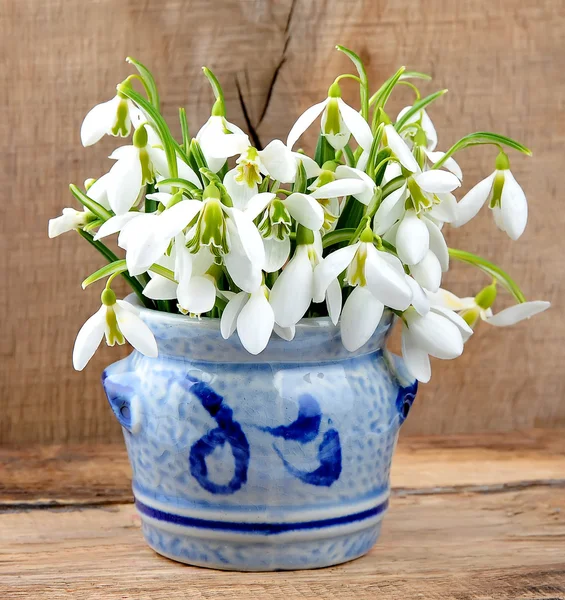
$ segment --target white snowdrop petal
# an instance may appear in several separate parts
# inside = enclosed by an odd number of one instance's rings
[[[526,197],[520,185],[519,185],[510,171],[506,169],[504,184],[502,191],[500,208],[501,212],[501,216],[504,223],[504,229],[512,240],[516,240],[521,236],[525,229],[527,223],[528,213],[528,209]]]
[[[176,299],[177,295],[176,292],[178,284],[160,275],[154,275],[146,285],[143,290],[143,295],[154,300],[171,300]]]
[[[361,243],[357,243],[337,250],[331,253],[318,264],[314,271],[314,302],[323,302],[327,290],[332,281],[336,279],[351,263]]]
[[[264,294],[261,287],[257,292],[253,293],[248,302],[244,305],[237,318],[237,329],[238,335],[242,344],[247,351],[254,355],[258,354],[264,350],[268,343],[272,333],[274,325],[274,313],[272,308]]]
[[[363,192],[366,190],[366,186],[364,182],[358,179],[338,179],[315,189],[311,194],[313,198],[322,199],[358,194]]]
[[[529,318],[546,310],[550,307],[550,302],[544,301],[530,301],[514,305],[499,312],[493,316],[486,318],[485,321],[494,326],[509,326]]]
[[[404,213],[404,202],[406,194],[406,185],[404,185],[393,192],[386,197],[378,208],[374,218],[373,227],[375,233],[381,236],[387,232],[394,224],[397,221],[401,218]]]
[[[180,306],[187,311],[198,315],[210,311],[214,306],[216,295],[216,288],[211,278],[206,276],[192,276],[187,282],[181,281],[177,289],[177,296]]]
[[[458,311],[475,307],[475,303],[474,298],[460,298],[447,290],[441,288],[434,293],[427,293],[430,300],[435,307],[440,307],[449,309],[454,311]]]
[[[473,218],[479,211],[488,199],[491,192],[496,172],[493,172],[490,176],[476,184],[459,202],[457,206],[457,217],[452,226],[459,227],[465,224]]]
[[[424,316],[430,311],[430,301],[427,294],[416,280],[408,275],[405,275],[406,282],[412,291],[412,300],[411,304],[420,316]]]
[[[469,325],[462,317],[452,310],[443,307],[433,306],[432,309],[433,311],[442,315],[448,319],[457,326],[462,336],[464,342],[466,342],[473,333],[473,329]]]
[[[158,227],[160,235],[164,238],[170,239],[175,236],[191,223],[202,208],[203,202],[196,200],[183,200],[166,209],[158,218],[156,225]]]
[[[243,212],[235,208],[229,208],[230,220],[236,226],[229,228],[231,238],[237,235],[244,251],[251,262],[258,265],[262,266],[265,260],[264,247],[261,236],[252,220]]]
[[[177,156],[177,165],[178,177],[186,180],[194,184],[198,189],[202,189],[202,184],[193,169]]]
[[[442,232],[430,219],[424,217],[422,220],[428,229],[429,235],[429,248],[437,258],[443,272],[447,272],[449,268],[449,251]]]
[[[110,210],[110,206],[108,201],[107,190],[108,185],[110,185],[111,181],[109,173],[105,173],[93,183],[90,187],[87,192],[87,196],[105,208]]]
[[[263,212],[268,205],[276,196],[276,194],[268,192],[263,192],[257,194],[251,198],[248,202],[244,212],[252,221]]]
[[[298,223],[311,230],[319,230],[322,226],[324,222],[324,211],[321,205],[312,197],[306,194],[298,193],[293,193],[284,200],[283,202],[289,213]]]
[[[92,357],[100,344],[104,335],[105,328],[106,306],[103,305],[99,310],[86,321],[79,331],[76,338],[73,350],[73,366],[78,371],[82,371]]]
[[[430,170],[414,175],[414,179],[420,188],[426,192],[433,193],[446,193],[451,192],[457,188],[460,187],[461,183],[458,177],[448,171],[434,170]]]
[[[427,353],[416,345],[408,329],[403,326],[402,337],[402,355],[406,366],[409,372],[420,382],[425,383],[429,382],[431,375],[431,367],[429,357]]]
[[[307,109],[296,121],[288,135],[287,140],[287,147],[292,150],[293,147],[297,141],[301,136],[322,112],[327,104],[328,102],[328,98],[322,102],[314,105]]]
[[[289,237],[282,240],[274,239],[263,239],[265,254],[265,261],[263,265],[263,270],[267,273],[275,272],[282,268],[287,261],[290,253],[291,246]]]
[[[86,147],[94,144],[100,140],[106,133],[109,133],[116,119],[117,103],[119,103],[119,98],[116,97],[108,101],[95,106],[87,114],[83,121],[81,128],[81,143]]]
[[[385,305],[398,310],[406,310],[412,301],[412,293],[405,279],[405,274],[398,271],[393,267],[381,256],[386,253],[378,252],[372,244],[367,244],[367,257],[365,265],[365,275],[368,289],[377,299]]]
[[[135,204],[141,187],[142,175],[141,164],[137,155],[131,154],[126,158],[120,159],[110,170],[110,180],[108,188],[108,200],[111,207],[116,215],[125,213]]]
[[[423,317],[416,316],[408,321],[408,326],[411,335],[419,347],[431,355],[441,359],[452,359],[460,356],[463,350],[463,342],[462,335],[458,327],[446,317],[431,311]]]
[[[405,264],[412,265],[419,263],[424,257],[429,248],[429,232],[425,223],[416,214],[413,210],[408,210],[406,213],[399,226],[396,237],[397,251],[399,257]]]
[[[276,322],[274,325],[274,331],[278,336],[286,341],[292,341],[295,336],[295,326],[289,327],[280,327]]]
[[[328,286],[326,294],[326,300],[329,316],[333,324],[337,325],[340,315],[342,307],[342,292],[341,287],[337,279],[333,279]]]
[[[459,181],[463,179],[462,170],[456,161],[451,157],[450,157],[444,162],[443,167],[458,177]],[[432,164],[434,164],[444,157],[445,153],[440,151],[434,151],[424,150],[426,155]]]
[[[344,165],[339,165],[336,169],[336,177],[339,179],[360,179],[365,185],[365,189],[359,193],[355,193],[355,198],[365,205],[369,204],[373,196],[376,187],[374,181],[365,173],[356,168],[354,168]]]
[[[320,166],[311,158],[304,154],[297,152],[292,152],[292,156],[293,155],[298,166],[298,161],[301,161],[305,169],[307,178],[310,179],[316,177],[320,174],[321,170]]]
[[[405,168],[412,173],[416,173],[420,171],[419,167],[411,151],[404,141],[396,131],[393,125],[385,125],[384,131],[386,135],[388,146],[396,157]]]
[[[440,263],[435,254],[429,249],[421,262],[410,267],[411,273],[414,278],[422,287],[431,292],[436,292],[441,284],[442,270]]]
[[[239,292],[230,299],[223,311],[220,323],[220,328],[221,334],[224,339],[228,339],[234,332],[237,325],[237,318],[243,307],[249,298],[249,294],[245,292]]]
[[[431,210],[428,212],[428,216],[437,221],[444,223],[451,223],[455,221],[457,217],[457,202],[455,196],[451,193],[441,193],[437,195],[441,202],[432,206]]]
[[[275,282],[270,294],[270,303],[273,308],[276,322],[283,327],[289,327],[295,325],[304,315],[308,309],[313,295],[313,272],[306,246],[298,246],[294,256]]]
[[[370,291],[364,287],[359,286],[354,289],[345,302],[341,316],[341,322],[340,326],[342,342],[344,346],[348,351],[353,352],[362,347],[371,337],[375,331],[381,319],[384,309],[384,305],[376,299]]]
[[[282,183],[288,183],[294,181],[296,176],[297,164],[292,151],[280,140],[274,139],[264,149],[258,152],[262,165],[273,180],[277,180]]]
[[[236,181],[237,170],[234,168],[226,173],[224,177],[223,184],[232,200],[234,207],[240,210],[245,210],[250,200],[258,194],[258,189],[256,184],[250,187],[246,183],[241,184]]]
[[[346,126],[362,149],[367,150],[371,148],[373,138],[370,126],[367,123],[361,114],[347,104],[340,98],[337,99],[340,113]]]
[[[260,264],[252,263],[243,250],[239,241],[237,241],[238,245],[236,250],[234,236],[231,240],[232,245],[229,253],[224,256],[224,262],[229,274],[237,286],[241,289],[250,293],[256,289],[261,283],[262,273]]]
[[[137,350],[146,356],[154,358],[158,356],[158,350],[155,338],[152,332],[139,316],[127,309],[123,307],[124,301],[117,300],[114,308],[116,317],[120,330],[128,342]]]
[[[99,240],[123,229],[126,224],[140,216],[140,213],[136,212],[129,212],[112,217],[103,223],[98,230],[94,237],[94,240]]]

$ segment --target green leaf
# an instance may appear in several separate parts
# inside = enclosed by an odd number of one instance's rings
[[[403,125],[407,123],[412,116],[416,114],[427,106],[433,102],[438,98],[444,95],[448,90],[444,89],[434,93],[414,103],[414,104],[395,124],[395,128],[398,132]]]
[[[122,273],[127,270],[126,259],[121,259],[104,266],[93,273],[82,282],[82,288],[84,289],[93,283],[97,282],[101,279],[109,277],[117,273]]]
[[[455,259],[472,265],[480,269],[484,272],[498,281],[511,293],[518,303],[522,303],[526,301],[524,294],[514,280],[502,269],[493,263],[475,254],[457,249],[449,248],[449,255]]]
[[[353,228],[346,228],[344,229],[335,230],[326,234],[322,239],[323,245],[324,248],[332,246],[332,245],[344,242],[349,242],[355,233],[356,230]]]
[[[199,169],[203,168],[208,169],[208,166],[204,155],[199,144],[196,139],[192,139],[190,146],[189,160],[192,162],[191,166],[194,169],[202,182],[202,176]]]
[[[154,263],[149,270],[175,283],[178,283],[174,277],[173,271],[169,269],[158,264]]]
[[[156,108],[142,96],[130,87],[121,84],[117,87],[120,92],[138,105],[150,118],[156,126],[164,148],[171,177],[177,177],[178,173],[176,158],[176,151],[180,154],[182,150],[171,134],[167,124]]]
[[[182,148],[186,154],[189,152],[190,143],[190,139],[188,123],[185,109],[181,107],[179,110],[179,119],[181,127],[182,135]]]
[[[225,102],[223,90],[218,80],[212,71],[206,67],[202,67],[203,72],[210,84],[213,90],[216,99],[220,101],[223,106],[225,106]]]
[[[479,145],[494,145],[499,147],[503,145],[518,151],[531,157],[533,153],[529,149],[513,139],[502,135],[490,132],[476,132],[463,137],[450,148],[441,159],[434,164],[431,168],[436,169],[440,168],[452,155],[464,148]]]
[[[98,203],[90,198],[75,185],[74,184],[70,184],[69,188],[74,197],[92,213],[104,222],[111,218],[114,215]]]
[[[357,54],[341,45],[337,45],[336,48],[339,51],[344,53],[354,64],[358,72],[361,82],[360,89],[361,113],[364,119],[368,121],[369,115],[369,90],[367,73],[363,63],[359,56]]]
[[[428,81],[433,80],[431,76],[427,74],[415,71],[404,71],[400,78],[401,80],[412,79],[419,79]]]
[[[167,185],[183,189],[189,192],[193,197],[197,199],[201,199],[202,191],[196,185],[189,181],[182,178],[170,178],[164,179],[158,182],[158,186],[165,186]]]
[[[325,136],[320,134],[318,138],[314,159],[321,168],[325,162],[335,159],[335,152],[334,148],[330,145]]]
[[[307,185],[307,176],[305,168],[302,161],[299,161],[298,164],[296,176],[295,181],[293,185],[293,192],[302,193],[306,193]]]
[[[199,171],[208,181],[208,183],[214,183],[217,185],[222,185],[222,183],[218,175],[206,167],[200,167]]]
[[[126,61],[134,66],[138,71],[142,79],[150,101],[157,111],[159,111],[159,107],[160,101],[158,91],[152,74],[145,66],[131,57],[127,57]]]
[[[375,112],[378,107],[384,108],[391,93],[397,83],[406,70],[403,65],[396,73],[383,83],[379,89],[369,100],[369,106],[375,105]]]

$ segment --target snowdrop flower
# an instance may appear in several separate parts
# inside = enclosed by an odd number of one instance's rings
[[[479,319],[494,326],[510,326],[544,311],[550,307],[550,303],[546,301],[534,301],[519,303],[494,314],[491,308],[497,296],[496,284],[494,283],[481,290],[475,297],[458,298],[455,294],[443,289],[429,296],[435,305],[458,312],[471,328],[475,328]]]
[[[371,146],[373,137],[369,126],[360,114],[342,100],[340,86],[335,83],[330,86],[326,100],[307,109],[298,119],[288,134],[287,143],[288,148],[292,148],[301,136],[322,112],[321,128],[322,134],[336,151],[342,149],[347,145],[351,134],[362,149],[368,152]]]
[[[130,275],[135,276],[146,272],[152,264],[158,262],[166,251],[172,239],[185,228],[189,225],[203,207],[203,203],[196,200],[181,200],[183,194],[179,193],[174,196],[162,192],[148,195],[149,199],[157,200],[170,207],[163,211],[150,213],[130,212],[112,217],[102,225],[95,236],[96,241],[119,231],[118,245],[126,250],[126,262]]]
[[[228,292],[223,292],[229,300],[224,310],[220,323],[221,333],[224,339],[228,339],[236,329],[241,342],[245,349],[252,354],[256,355],[263,351],[267,345],[273,331],[288,341],[293,339],[295,331],[294,327],[282,328],[276,324],[273,309],[269,302],[269,289],[262,283],[253,293],[243,292],[235,294]]]
[[[315,161],[304,155],[292,151],[279,140],[273,140],[261,151],[249,145],[236,161],[237,166],[226,173],[223,182],[235,206],[241,210],[245,209],[250,199],[258,193],[258,186],[262,180],[262,176],[268,176],[281,183],[291,183],[295,181],[299,160],[304,164],[307,178],[315,177],[321,170]]]
[[[319,234],[299,226],[297,233],[297,244],[295,253],[273,285],[269,299],[274,311],[276,323],[284,328],[293,327],[305,314],[309,307],[314,295],[314,270],[322,259],[322,249],[321,238]],[[338,280],[334,279],[327,287],[325,298],[327,303],[329,315],[333,323],[337,324],[341,310],[341,290]]]
[[[186,247],[186,238],[181,232],[175,238],[173,247],[170,256],[163,256],[157,263],[173,270],[176,282],[157,274],[150,273],[151,281],[144,287],[143,294],[148,297],[155,300],[168,300],[177,299],[179,309],[182,313],[198,315],[210,311],[215,303],[216,294],[215,279],[206,273],[213,264],[213,257],[207,248],[203,248],[195,254],[191,253]]]
[[[382,316],[385,306],[402,311],[408,308],[412,299],[412,292],[406,281],[404,270],[399,260],[391,254],[376,249],[373,244],[373,232],[367,228],[362,234],[359,242],[332,252],[315,269],[314,301],[322,301],[329,285],[347,268],[345,281],[355,288],[346,300],[341,317],[341,332],[343,345],[350,351],[354,351],[363,346],[373,334]]]
[[[294,193],[283,199],[277,198],[276,194],[266,192],[255,195],[248,203],[245,213],[252,221],[262,214],[258,227],[263,240],[265,251],[265,262],[262,269],[266,272],[274,272],[280,269],[287,261],[290,251],[290,235],[292,227],[292,217],[300,224],[310,230],[319,230],[324,222],[324,211],[319,203],[308,194]]]
[[[432,304],[429,311],[422,315],[415,308],[411,307],[403,313],[402,340],[402,354],[408,369],[419,381],[424,383],[429,381],[431,377],[430,355],[442,359],[454,359],[462,354],[464,342],[471,336],[472,330],[464,320],[453,311]]]
[[[199,144],[201,148],[209,168],[215,173],[219,171],[224,165],[227,159],[232,156],[243,153],[250,145],[248,136],[238,127],[230,122],[223,116],[213,114],[197,133],[196,140]]]
[[[168,164],[163,150],[148,143],[147,125],[140,125],[136,130],[133,137],[133,145],[123,146],[117,149],[109,157],[117,161],[110,170],[107,188],[108,201],[113,211],[118,215],[126,213],[136,202],[144,185],[155,180],[155,174],[159,173],[165,177],[169,176]],[[188,165],[177,159],[179,168],[179,176],[186,179],[198,187],[202,187],[198,178],[194,172]]]
[[[428,150],[433,151],[437,145],[438,138],[436,130],[434,125],[426,111],[422,109],[411,116],[407,121],[405,125],[412,125],[412,127],[406,127],[402,134],[409,142],[416,143],[415,138],[419,131],[423,133],[425,141],[425,145]],[[401,119],[412,106],[407,106],[400,111],[397,117],[397,121]]]
[[[156,357],[158,353],[157,344],[152,332],[139,316],[139,311],[129,303],[116,299],[115,293],[111,289],[105,288],[101,296],[102,306],[96,313],[87,320],[78,333],[73,350],[73,364],[75,369],[80,371],[84,368],[98,347],[105,334],[107,345],[112,346],[116,343],[123,345],[126,339],[136,350],[149,357]]]
[[[491,175],[474,186],[457,205],[457,217],[453,226],[458,227],[464,225],[474,217],[488,200],[489,206],[492,210],[495,222],[498,228],[507,233],[512,240],[517,240],[523,233],[527,224],[528,210],[527,202],[524,192],[511,173],[509,161],[505,153],[501,150],[496,160],[496,169]]]
[[[63,208],[61,216],[49,220],[48,234],[49,238],[53,238],[70,231],[82,228],[90,222],[95,220],[97,217],[85,208],[81,211],[67,207],[68,208]]]
[[[86,116],[82,124],[81,131],[81,140],[84,147],[96,144],[105,134],[114,136],[127,137],[131,130],[132,120],[131,116],[133,111],[136,110],[135,106],[130,100],[118,93],[115,97],[108,101],[93,107]]]

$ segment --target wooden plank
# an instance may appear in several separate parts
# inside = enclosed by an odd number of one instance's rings
[[[514,433],[435,437],[402,437],[393,461],[392,484],[394,493],[399,495],[475,491],[496,491],[544,485],[565,486],[565,436],[562,430],[533,430]],[[123,444],[97,444],[99,445],[39,446],[24,449],[12,448],[0,448],[0,506],[40,506],[120,503],[132,500],[130,485],[131,472]]]
[[[73,234],[51,242],[46,237],[47,220],[70,202],[66,184],[102,174],[109,167],[106,157],[116,144],[111,139],[88,151],[79,146],[79,125],[89,107],[110,97],[115,85],[129,73],[122,59],[131,54],[155,69],[163,98],[165,115],[174,123],[178,106],[186,105],[193,132],[206,119],[211,94],[199,71],[203,63],[214,69],[226,86],[229,117],[240,125],[245,125],[235,83],[237,78],[252,126],[263,143],[284,135],[302,110],[322,97],[334,75],[351,67],[346,58],[332,50],[337,41],[358,50],[365,60],[374,87],[402,64],[434,74],[436,87],[449,87],[451,91],[432,112],[443,149],[468,131],[494,128],[521,140],[536,151],[534,160],[513,160],[512,167],[528,195],[531,211],[530,227],[518,244],[512,244],[493,225],[487,211],[468,230],[448,230],[448,242],[496,259],[522,282],[528,295],[556,300],[562,296],[565,274],[560,247],[565,215],[560,209],[561,151],[565,133],[565,54],[561,51],[565,25],[564,5],[550,0],[478,0],[474,2],[365,0],[356,2],[292,0],[277,1],[217,0],[212,11],[207,0],[161,1],[4,0],[0,14],[0,49],[6,67],[0,97],[4,111],[0,131],[6,149],[0,183],[9,193],[1,203],[0,236],[1,302],[4,312],[0,368],[0,443],[117,441],[121,434],[104,402],[98,376],[105,365],[123,355],[125,350],[102,350],[83,374],[73,373],[70,358],[75,333],[98,302],[96,292],[84,296],[79,281],[101,264],[90,248]],[[434,362],[434,379],[422,389],[405,430],[413,434],[565,426],[565,386],[560,351],[565,332],[565,319],[556,311],[504,332],[483,326],[458,362]],[[466,173],[465,189],[492,170],[492,154],[476,150],[460,159]],[[482,280],[467,267],[449,273],[446,283],[466,295]],[[410,99],[406,89],[390,107],[393,113]],[[312,149],[313,135],[304,138],[303,147]],[[353,100],[351,88],[343,86],[347,99]]]
[[[313,571],[266,573],[231,573],[184,566],[155,555],[143,542],[139,518],[131,504],[100,508],[33,510],[0,513],[0,597],[41,599],[170,600],[193,598],[268,598],[273,600],[298,598],[373,599],[424,598],[428,600],[451,598],[484,600],[505,598],[550,599],[564,598],[565,590],[565,566],[563,550],[565,539],[565,489],[542,488],[501,494],[452,494],[395,498],[385,519],[382,536],[376,547],[365,557],[341,566]]]

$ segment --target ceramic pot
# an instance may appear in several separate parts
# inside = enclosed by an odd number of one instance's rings
[[[297,325],[295,339],[290,343],[273,335],[266,349],[258,356],[249,355],[235,335],[227,341],[220,336],[218,319],[195,319],[140,308],[141,316],[156,336],[160,356],[152,360],[135,351],[130,356],[109,366],[103,373],[103,384],[112,409],[122,426],[133,473],[133,489],[145,539],[156,552],[177,561],[211,568],[253,571],[316,568],[342,563],[365,554],[376,542],[388,504],[390,467],[399,429],[410,409],[418,386],[399,359],[382,349],[394,317],[386,312],[371,340],[357,352],[349,353],[341,344],[339,329],[326,318],[304,320]]]

